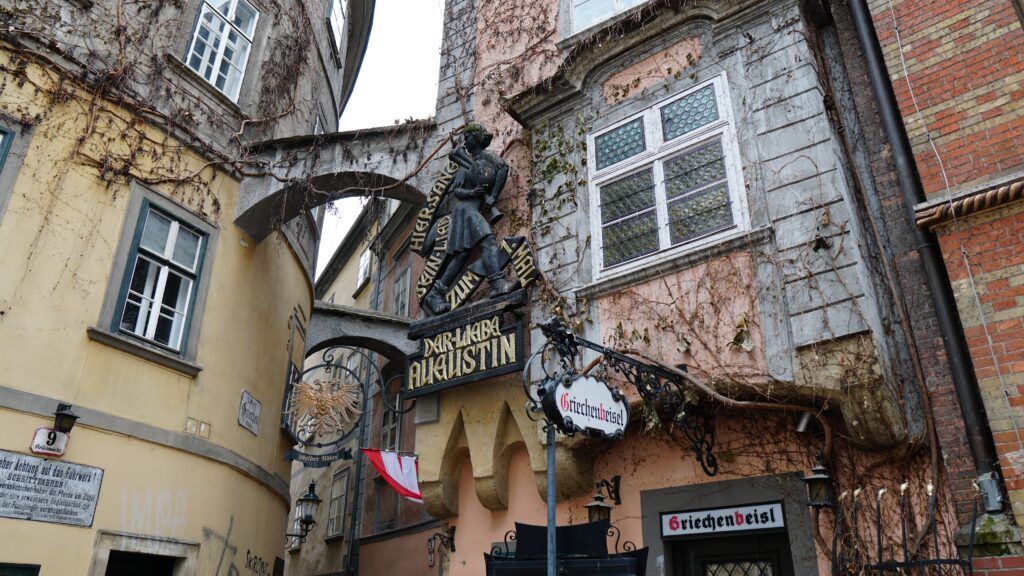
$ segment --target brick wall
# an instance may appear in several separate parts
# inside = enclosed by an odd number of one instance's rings
[[[954,193],[998,185],[1021,174],[1024,163],[1024,33],[1011,0],[960,0],[953,2],[934,0],[870,0],[876,28],[913,147],[924,187],[929,198],[945,197],[945,187],[938,162],[926,136],[930,133],[944,165]],[[921,112],[922,123],[915,110],[906,79],[910,78]],[[904,75],[896,32],[898,28],[907,71]]]
[[[1019,249],[1024,236],[1024,205],[1017,203],[1000,209],[973,215],[948,225],[937,231],[950,276],[998,454],[1011,504],[1018,519],[1024,518],[1024,446],[1018,436],[1017,427],[1024,424],[1024,251]],[[968,275],[968,269],[960,250],[966,252],[973,280]]]
[[[856,109],[858,126],[848,126],[850,132],[859,129],[869,164],[863,184],[877,197],[877,206],[866,209],[864,218],[874,220],[883,236],[883,250],[891,263],[896,284],[895,291],[905,307],[909,322],[909,338],[917,355],[929,396],[945,475],[955,504],[959,524],[963,526],[970,522],[974,496],[973,481],[976,475],[957,396],[952,381],[935,314],[934,303],[922,272],[913,229],[914,223],[909,220],[895,175],[891,153],[872,153],[878,150],[888,150],[888,142],[878,118],[877,106],[861,54],[861,48],[847,10],[836,6],[833,12],[836,22],[836,28]]]
[[[1014,556],[998,557],[982,558],[978,559],[973,562],[973,572],[974,576],[1024,576],[1024,557]]]

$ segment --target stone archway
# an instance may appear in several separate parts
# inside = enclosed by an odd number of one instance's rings
[[[411,122],[391,127],[278,139],[255,144],[250,149],[253,161],[266,168],[258,173],[245,175],[240,186],[234,222],[259,242],[273,231],[305,211],[326,203],[346,197],[371,196],[390,198],[418,205],[426,201],[421,191],[429,188],[430,172],[426,162],[427,156],[439,139],[433,120]]]
[[[346,345],[368,349],[386,358],[389,364],[404,368],[407,356],[418,350],[418,344],[408,339],[409,319],[364,309],[315,301],[307,333],[305,356],[308,356],[332,346]]]

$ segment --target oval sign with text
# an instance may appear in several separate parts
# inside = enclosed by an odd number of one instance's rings
[[[579,432],[587,435],[608,438],[621,439],[628,423],[628,406],[622,394],[616,389],[611,388],[607,383],[591,376],[579,376],[567,383],[563,381],[548,387],[543,402],[548,418],[562,431],[570,434]]]

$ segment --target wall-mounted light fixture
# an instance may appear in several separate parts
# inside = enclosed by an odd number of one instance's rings
[[[808,492],[808,506],[818,509],[825,508],[832,508],[834,505],[834,489],[833,480],[824,464],[824,458],[823,454],[819,453],[818,458],[818,464],[811,469],[810,474],[801,479],[806,483]]]
[[[427,546],[428,554],[427,561],[428,567],[433,567],[435,563],[435,537],[439,542],[441,547],[446,548],[451,552],[455,552],[455,543],[454,541],[456,526],[451,526],[442,532],[438,532],[431,535],[427,541]]]
[[[299,529],[299,534],[286,533],[286,537],[296,538],[300,543],[305,541],[307,535],[316,524],[315,519],[318,508],[322,500],[315,494],[315,482],[310,482],[308,492],[296,501],[295,516],[296,524]]]
[[[64,434],[69,434],[79,417],[71,410],[72,406],[71,404],[58,403],[57,409],[54,415],[54,430]]]
[[[595,522],[605,520],[610,521],[612,505],[605,502],[606,497],[616,505],[621,504],[620,491],[620,485],[621,477],[617,475],[612,477],[611,481],[606,479],[602,479],[595,484],[596,491],[592,501],[584,506],[587,509],[589,522]]]

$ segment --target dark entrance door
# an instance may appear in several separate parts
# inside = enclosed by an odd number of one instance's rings
[[[786,533],[772,533],[770,534],[749,534],[740,536],[693,539],[678,541],[674,544],[673,556],[675,567],[675,576],[795,576]]]
[[[134,553],[111,550],[105,576],[173,576],[175,562],[175,558],[141,553]]]

